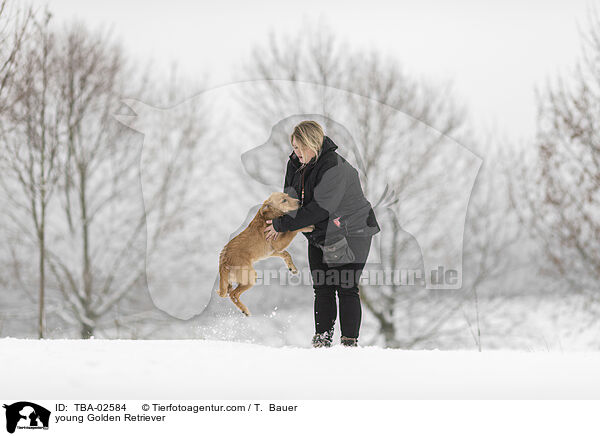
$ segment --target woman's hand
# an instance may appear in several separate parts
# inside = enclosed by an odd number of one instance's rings
[[[272,220],[266,220],[266,223],[269,224],[265,229],[264,231],[266,234],[266,239],[267,241],[272,240],[270,239],[276,240],[279,234],[274,228],[272,224]]]

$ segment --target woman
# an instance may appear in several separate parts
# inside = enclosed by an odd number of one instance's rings
[[[357,171],[335,151],[338,147],[329,137],[325,136],[322,127],[314,121],[303,121],[295,127],[290,139],[293,150],[289,157],[283,191],[300,200],[300,209],[267,222],[266,239],[277,238],[278,232],[296,230],[312,224],[316,226],[313,232],[303,233],[309,241],[308,256],[315,296],[314,304],[315,334],[312,341],[313,347],[328,347],[332,345],[334,325],[337,315],[336,292],[339,300],[341,343],[346,346],[357,346],[361,319],[361,307],[358,285],[370,248],[372,238],[380,229],[370,203],[364,196]],[[341,253],[342,259],[334,256]]]

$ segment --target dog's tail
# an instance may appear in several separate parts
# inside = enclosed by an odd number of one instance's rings
[[[219,276],[220,276],[218,293],[220,297],[227,297],[229,293],[232,289],[232,285],[229,281],[229,267],[225,264],[224,260],[225,250],[220,253],[219,262]]]

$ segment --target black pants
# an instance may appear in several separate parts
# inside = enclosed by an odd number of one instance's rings
[[[337,316],[336,291],[339,301],[340,327],[342,336],[353,338],[358,338],[361,320],[361,305],[359,296],[358,283],[369,253],[372,236],[360,236],[358,237],[347,237],[348,243],[355,256],[355,262],[343,265],[328,265],[323,262],[323,251],[319,248],[309,243],[308,254],[309,262],[315,295],[314,306],[315,328],[316,333],[322,333],[331,329],[334,325]]]

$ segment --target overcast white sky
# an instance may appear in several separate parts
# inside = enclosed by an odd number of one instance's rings
[[[299,29],[303,19],[321,19],[353,45],[376,47],[398,59],[409,71],[434,79],[452,79],[458,97],[466,103],[479,130],[497,129],[515,139],[525,138],[533,134],[535,123],[534,87],[572,66],[579,52],[578,26],[585,26],[587,9],[594,4],[594,0],[527,0],[481,1],[473,0],[337,1],[309,0],[288,2],[271,0],[249,1],[221,0],[217,2],[129,0],[82,1],[78,0],[51,0],[37,3],[48,3],[59,21],[80,18],[94,26],[104,23],[114,25],[115,33],[127,47],[166,66],[176,60],[185,75],[192,76],[210,72],[211,85],[229,83],[232,69],[255,41],[263,39],[269,29],[292,30]]]

